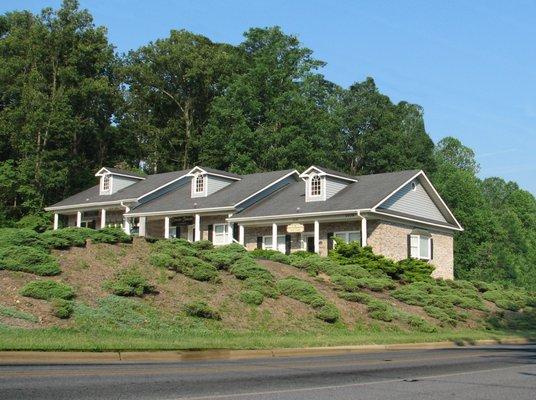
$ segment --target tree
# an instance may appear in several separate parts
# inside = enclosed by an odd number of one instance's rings
[[[342,105],[339,109],[343,135],[345,164],[351,173],[362,174],[395,171],[403,169],[423,169],[431,172],[435,167],[432,152],[434,146],[424,127],[422,109],[418,106],[404,102],[394,105],[388,97],[380,93],[373,79],[368,77],[365,81],[353,84],[342,96]]]
[[[339,91],[338,87],[314,72],[324,63],[313,58],[311,50],[303,47],[295,36],[286,35],[277,27],[263,29],[254,28],[245,33],[245,39],[239,46],[242,58],[241,69],[233,75],[227,88],[212,104],[209,122],[204,136],[201,162],[214,167],[228,169],[238,172],[248,172],[288,168],[300,168],[317,162],[333,167],[339,151],[336,125],[329,111],[333,97]]]
[[[158,40],[129,53],[125,60],[124,74],[127,85],[125,90],[128,106],[124,111],[121,123],[122,129],[138,132],[144,160],[152,172],[174,170],[178,167],[186,168],[198,160],[198,144],[206,122],[208,110],[212,100],[221,90],[223,78],[234,66],[234,50],[231,46],[216,44],[205,37],[182,30],[171,32],[169,38]]]
[[[480,171],[480,167],[475,158],[475,154],[473,150],[465,146],[457,139],[453,137],[445,137],[437,143],[434,152],[438,163],[448,163],[468,172],[475,175]]]
[[[2,56],[0,67],[0,128],[2,143],[0,147],[0,171],[4,172],[3,187],[9,185],[16,188],[0,198],[10,217],[19,217],[29,212],[40,212],[45,205],[61,198],[66,194],[86,187],[97,167],[120,155],[113,151],[113,128],[110,123],[119,98],[118,86],[113,73],[115,60],[112,47],[107,41],[105,28],[95,28],[90,13],[78,9],[78,2],[74,0],[65,0],[59,10],[44,9],[39,17],[28,12],[8,13],[1,17],[0,30],[0,52]]]

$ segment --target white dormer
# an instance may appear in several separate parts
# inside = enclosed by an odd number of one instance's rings
[[[120,170],[115,168],[102,167],[94,176],[100,177],[99,192],[100,195],[111,195],[126,187],[145,179],[143,176],[132,172]]]
[[[311,166],[299,176],[305,181],[305,198],[306,202],[321,201],[325,201],[353,182],[357,182],[357,179],[351,177],[345,174],[319,167]]]
[[[238,175],[228,173],[224,171],[220,171],[196,166],[186,175],[192,176],[191,183],[191,198],[206,197],[222,189],[235,181],[242,180]]]
[[[193,174],[191,182],[191,197],[207,197],[207,177],[206,173],[197,172]]]

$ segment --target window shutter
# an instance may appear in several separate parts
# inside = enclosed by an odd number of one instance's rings
[[[411,258],[411,235],[407,235],[407,258]]]
[[[292,235],[289,234],[285,235],[285,254],[289,255],[290,254],[291,246],[291,236]]]
[[[208,227],[208,240],[212,242],[213,242],[213,224],[209,224]]]
[[[262,249],[263,240],[262,236],[258,236],[257,239],[257,249]]]
[[[233,239],[237,241],[239,240],[239,232],[238,223],[234,223],[233,226]]]
[[[434,239],[430,238],[430,260],[434,259],[433,258],[433,253],[434,247],[433,240]]]
[[[180,227],[178,224],[176,227],[176,238],[180,238]]]
[[[327,235],[327,250],[329,251],[333,249],[333,239],[334,233],[332,232],[328,232]]]

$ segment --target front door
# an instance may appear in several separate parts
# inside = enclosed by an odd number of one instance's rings
[[[315,249],[314,248],[314,236],[309,236],[305,239],[307,240],[307,244],[306,248],[308,252],[314,253]]]

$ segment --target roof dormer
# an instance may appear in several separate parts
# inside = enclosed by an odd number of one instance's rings
[[[100,195],[111,195],[126,187],[145,179],[142,175],[136,173],[114,168],[102,167],[94,176],[100,177],[99,192]]]
[[[305,182],[305,196],[306,202],[319,201],[324,201],[328,199],[350,184],[358,181],[356,179],[346,174],[320,167],[312,166],[303,172],[300,176]]]
[[[235,181],[242,180],[238,175],[222,171],[205,168],[203,168],[196,166],[187,174],[192,177],[191,182],[191,198],[206,197],[222,189]]]

